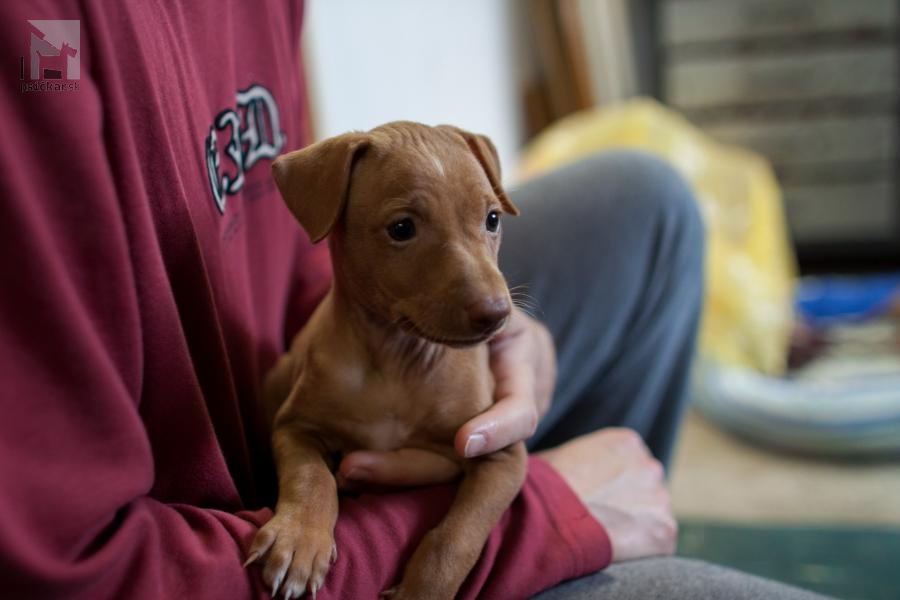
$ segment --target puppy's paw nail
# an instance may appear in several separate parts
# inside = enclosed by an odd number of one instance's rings
[[[388,589],[381,592],[379,595],[380,598],[388,598],[396,594],[399,586],[395,586],[393,587]]]
[[[319,588],[319,585],[315,583],[312,583],[311,588],[310,587],[312,600],[316,600],[317,592]]]
[[[282,583],[284,578],[284,572],[278,574],[275,579],[272,585],[272,589],[271,596],[275,598]]]
[[[306,591],[302,589],[298,589],[296,585],[292,583],[285,585],[284,592],[284,600],[292,600],[297,598],[301,598]]]
[[[255,551],[248,556],[248,557],[244,563],[243,566],[245,568],[256,561],[259,557],[259,552]]]
[[[330,559],[330,563],[333,564],[337,561],[338,555],[337,546],[336,548],[336,543],[332,543],[332,547]]]

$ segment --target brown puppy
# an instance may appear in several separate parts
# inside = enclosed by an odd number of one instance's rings
[[[501,188],[497,153],[489,139],[448,126],[433,127],[399,121],[362,133],[347,133],[278,158],[272,166],[276,182],[288,206],[315,242],[329,235],[334,272],[334,286],[267,378],[265,396],[274,417],[273,447],[279,475],[279,497],[274,517],[259,531],[249,551],[248,562],[264,561],[263,577],[275,595],[281,585],[286,598],[318,591],[336,554],[333,533],[338,507],[334,457],[358,449],[420,448],[437,453],[458,464],[463,476],[455,501],[445,519],[425,536],[407,565],[401,583],[389,592],[396,598],[452,599],[480,554],[490,530],[520,490],[526,471],[526,452],[522,442],[480,459],[461,460],[453,450],[453,438],[461,425],[493,404],[493,385],[485,342],[503,327],[512,307],[506,284],[497,267],[501,212],[518,213]]]

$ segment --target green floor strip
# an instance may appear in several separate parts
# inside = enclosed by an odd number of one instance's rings
[[[846,600],[900,600],[900,529],[814,527],[810,526],[752,526],[689,521],[681,522],[678,554],[685,557],[702,559]]]

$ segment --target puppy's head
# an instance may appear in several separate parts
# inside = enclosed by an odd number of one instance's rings
[[[452,345],[468,345],[486,340],[503,326],[511,310],[510,294],[496,263],[504,213],[519,214],[500,186],[499,159],[489,138],[449,126],[431,127],[415,123],[399,122],[385,125],[366,133],[347,133],[280,157],[272,164],[275,180],[288,206],[314,242],[329,235],[337,283],[371,314],[431,340]]]

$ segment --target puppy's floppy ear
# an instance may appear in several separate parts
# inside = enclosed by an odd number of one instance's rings
[[[519,215],[520,211],[512,202],[507,195],[501,184],[501,172],[498,152],[490,139],[484,135],[472,133],[454,126],[442,125],[441,127],[452,131],[461,136],[478,161],[487,176],[491,186],[505,212],[514,215]]]
[[[273,175],[279,190],[288,207],[306,231],[313,242],[318,242],[328,234],[336,223],[345,207],[350,185],[350,178],[354,162],[369,143],[369,137],[362,133],[348,133],[321,141],[300,150],[279,156],[272,164]]]

